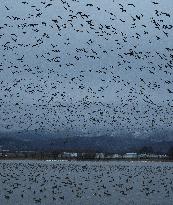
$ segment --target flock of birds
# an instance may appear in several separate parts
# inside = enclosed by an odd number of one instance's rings
[[[129,131],[137,129],[147,131],[160,128],[172,128],[173,116],[173,35],[172,0],[166,1],[160,0],[156,1],[148,0],[140,3],[136,0],[123,1],[117,0],[88,2],[75,0],[47,0],[27,1],[17,0],[13,2],[8,0],[1,2],[0,9],[0,114],[1,130],[26,130],[43,129],[54,131],[64,129],[88,133],[93,129],[98,132],[102,130],[113,131],[119,129],[124,129]]]
[[[53,204],[69,204],[73,205],[84,204],[140,204],[153,204],[164,204],[171,205],[173,202],[173,167],[171,163],[154,163],[150,162],[146,163],[142,162],[105,162],[101,163],[95,162],[76,162],[72,161],[61,162],[15,161],[2,161],[0,164],[0,199],[2,205],[10,204],[46,204],[44,205]]]

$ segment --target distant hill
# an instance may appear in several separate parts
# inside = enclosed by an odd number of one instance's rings
[[[0,146],[4,149],[12,151],[21,151],[25,150],[26,151],[30,150],[39,151],[61,151],[84,152],[99,152],[116,153],[135,152],[145,146],[152,147],[153,151],[159,153],[166,153],[173,144],[173,140],[165,140],[158,139],[156,142],[156,139],[151,137],[147,138],[136,138],[133,136],[120,136],[122,135],[115,136],[111,136],[107,135],[99,136],[88,137],[80,136],[74,136],[68,137],[70,136],[62,137],[62,133],[58,136],[54,134],[52,135],[46,135],[45,133],[37,132],[38,133],[30,132],[22,132],[20,133],[0,133]]]

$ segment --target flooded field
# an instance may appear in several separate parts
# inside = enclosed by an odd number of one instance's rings
[[[48,205],[114,205],[134,204],[171,205],[173,204],[173,163],[169,162],[121,162],[113,161],[107,162],[103,161],[97,162],[83,161],[0,161],[0,205],[31,205],[35,204]]]

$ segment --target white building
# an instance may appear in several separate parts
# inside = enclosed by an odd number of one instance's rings
[[[127,158],[137,158],[137,153],[127,153],[122,157]]]
[[[64,152],[62,156],[66,158],[77,158],[77,153]]]
[[[150,154],[149,157],[152,158],[156,159],[159,158],[159,155],[154,154]]]
[[[160,155],[158,156],[160,159],[164,159],[168,157],[167,155]]]
[[[117,159],[122,157],[118,154],[113,154],[112,157],[113,159]]]

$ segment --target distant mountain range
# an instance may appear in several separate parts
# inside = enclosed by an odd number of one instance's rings
[[[84,152],[97,152],[116,153],[135,152],[140,150],[144,146],[152,148],[154,152],[161,153],[167,153],[170,147],[173,146],[173,136],[169,131],[168,133],[164,132],[161,134],[155,133],[153,135],[146,137],[137,137],[131,134],[119,134],[116,136],[105,135],[99,136],[95,136],[91,137],[75,135],[74,133],[70,136],[65,132],[48,133],[40,131],[21,131],[23,132],[4,133],[0,132],[0,145],[4,150],[17,151],[61,151]],[[164,138],[162,134],[165,134]],[[157,137],[153,136],[157,135]]]

